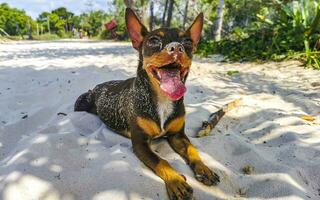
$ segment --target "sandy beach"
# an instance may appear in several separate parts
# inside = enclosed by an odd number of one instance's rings
[[[0,43],[0,199],[5,200],[58,200],[167,200],[167,195],[163,181],[142,164],[133,153],[130,140],[113,133],[96,116],[83,112],[73,112],[73,105],[79,95],[98,84],[107,81],[118,79],[124,79],[135,76],[138,59],[137,52],[127,43],[67,40],[63,41],[26,42]],[[286,200],[309,199],[316,200],[320,198],[320,71],[304,68],[296,60],[277,63],[272,62],[260,64],[254,63],[237,63],[217,62],[213,59],[195,59],[187,83],[185,102],[187,112],[186,123],[186,131],[192,143],[198,148],[205,163],[220,175],[221,183],[214,187],[207,187],[195,180],[192,172],[181,157],[174,153],[165,140],[154,141],[153,149],[177,170],[186,176],[188,183],[193,187],[195,200],[234,199],[281,199]],[[197,138],[196,133],[202,122],[222,106],[238,98],[242,98],[241,104],[226,114],[209,136]],[[236,70],[240,73],[228,75],[229,70]]]

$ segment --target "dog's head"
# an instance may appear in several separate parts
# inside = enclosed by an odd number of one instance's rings
[[[151,81],[152,85],[159,95],[165,96],[174,101],[178,100],[183,97],[186,90],[185,83],[191,65],[193,52],[195,49],[200,39],[203,23],[203,13],[199,14],[190,27],[185,32],[176,28],[162,28],[149,32],[137,17],[131,9],[127,8],[126,11],[126,22],[127,30],[132,42],[133,47],[139,51],[141,59],[143,59],[143,70],[146,70],[148,76]]]

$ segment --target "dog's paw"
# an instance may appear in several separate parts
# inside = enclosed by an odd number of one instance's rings
[[[193,198],[193,189],[189,186],[185,180],[184,176],[183,178],[176,179],[172,180],[166,182],[166,187],[169,197],[170,200],[192,200]]]
[[[200,163],[196,163],[193,167],[193,169],[195,176],[196,179],[204,184],[209,186],[213,185],[217,185],[220,181],[220,179],[218,175],[210,170],[207,166],[202,163],[198,162]]]

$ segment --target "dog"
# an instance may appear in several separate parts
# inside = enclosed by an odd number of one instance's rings
[[[84,111],[95,114],[105,123],[108,128],[121,135],[131,139],[134,153],[139,159],[164,181],[167,191],[170,200],[184,200],[193,198],[193,190],[188,184],[185,177],[178,172],[165,160],[161,158],[150,149],[150,141],[156,138],[163,137],[167,139],[171,147],[180,155],[184,158],[193,171],[197,180],[209,186],[216,185],[220,182],[218,175],[210,170],[202,161],[195,147],[191,144],[184,131],[185,125],[185,109],[183,101],[183,97],[186,91],[185,83],[191,66],[193,53],[195,50],[200,39],[203,25],[203,14],[200,13],[189,28],[185,32],[176,28],[162,28],[149,32],[131,9],[127,8],[125,16],[127,30],[133,46],[139,53],[139,62],[137,70],[137,76],[126,80],[118,80],[106,82],[98,85],[93,89],[79,96],[75,104],[74,111]]]

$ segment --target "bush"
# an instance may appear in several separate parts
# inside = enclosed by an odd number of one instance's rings
[[[105,30],[101,31],[101,33],[99,34],[99,38],[103,40],[108,39],[112,39],[111,34],[111,32],[107,30]]]
[[[66,32],[63,30],[59,30],[56,35],[60,37],[61,38],[73,38],[74,37],[72,32]]]
[[[307,66],[311,66],[317,69],[320,69],[320,51],[320,5],[316,2],[312,2],[315,4],[307,4],[307,0],[300,0],[285,4],[280,2],[275,6],[275,10],[267,16],[256,15],[259,20],[260,20],[248,28],[235,28],[228,38],[218,42],[215,42],[211,40],[204,40],[200,42],[199,47],[198,54],[205,56],[217,53],[222,54],[231,60],[237,61],[270,60],[279,61],[288,58],[301,59]]]
[[[126,32],[120,31],[116,31],[116,33],[117,37],[115,39],[112,35],[111,32],[107,30],[103,30],[99,35],[99,39],[105,40],[108,39],[122,40],[126,40],[128,38]]]

